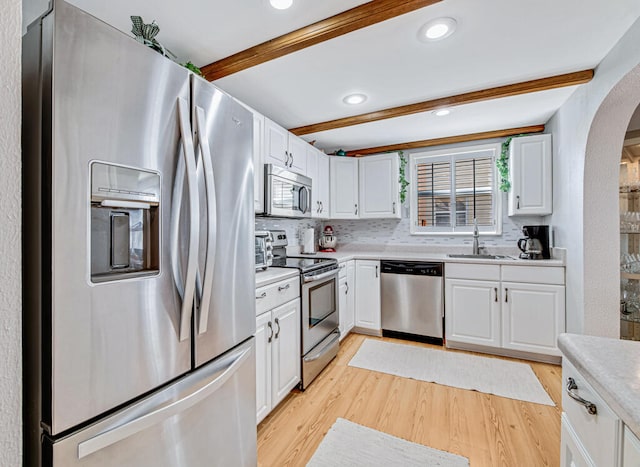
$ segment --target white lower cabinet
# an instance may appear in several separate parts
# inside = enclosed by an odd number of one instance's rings
[[[474,344],[495,347],[500,347],[500,303],[498,298],[500,286],[499,282],[457,279],[448,279],[445,284],[445,301],[447,308],[445,313],[446,341]]]
[[[348,261],[340,265],[339,282],[339,320],[340,340],[344,339],[353,328],[355,324],[355,261]]]
[[[561,355],[556,342],[558,335],[565,331],[565,301],[564,268],[532,266],[469,265],[457,263],[445,268],[445,331],[447,345],[454,347],[458,344],[510,350],[540,355],[557,357]]]
[[[380,262],[372,260],[355,260],[355,326],[359,328],[370,330],[379,333],[381,329],[381,310],[380,287]]]
[[[264,419],[286,396],[300,381],[300,298],[296,298],[278,306],[257,316],[256,323],[256,406],[258,423]],[[283,281],[280,287],[285,288],[288,281]],[[259,293],[257,298],[263,294]]]
[[[640,466],[640,441],[625,425],[623,439],[622,467],[636,467]]]
[[[584,466],[609,467],[615,467],[620,465],[620,450],[622,430],[622,423],[616,413],[609,407],[595,390],[586,382],[584,378],[567,359],[563,357],[562,372],[562,381],[563,385],[562,402],[561,467],[580,467]],[[575,396],[583,399],[584,403],[569,396],[569,390]],[[589,411],[585,404],[593,404],[593,410]],[[569,388],[569,380],[572,384]]]

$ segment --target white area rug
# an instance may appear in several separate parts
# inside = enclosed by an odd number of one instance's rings
[[[402,467],[425,466],[456,467],[469,467],[469,462],[467,458],[414,443],[357,424],[339,417],[324,438],[306,467],[343,467],[366,466]]]
[[[528,364],[478,356],[392,343],[370,339],[366,339],[348,365],[374,371],[392,374],[398,376],[496,395],[509,398],[553,406],[555,405]]]

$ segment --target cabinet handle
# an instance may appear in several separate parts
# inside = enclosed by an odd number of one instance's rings
[[[376,273],[376,278],[378,278],[378,267],[380,267],[376,265],[375,269]]]
[[[261,295],[256,297],[256,299],[261,299],[266,298],[267,294],[266,292],[263,292]]]
[[[358,215],[358,205],[356,202],[355,207],[355,215]]]
[[[268,343],[271,343],[274,333],[273,334],[273,329],[271,321],[269,321],[267,325],[269,327],[270,331],[270,335],[268,339]]]
[[[278,327],[278,328],[275,334],[275,338],[276,340],[279,336],[280,332],[280,328],[279,319],[277,318],[275,318],[275,323]]]
[[[316,213],[320,213],[321,212],[320,209],[320,203],[319,201],[315,202],[317,203]]]
[[[396,212],[396,202],[393,202],[392,205],[392,211],[394,215]]]
[[[517,202],[517,209],[520,209],[520,196],[518,195],[516,196]]]
[[[288,167],[289,159],[289,155],[288,151],[285,151],[285,167]]]
[[[278,291],[280,292],[284,290],[288,290],[290,288],[290,284],[286,284],[285,286],[280,286],[278,287]]]
[[[324,211],[323,202],[320,201],[320,213],[322,213]]]
[[[349,287],[348,283],[345,283],[346,286],[345,295],[347,295],[349,291]]]
[[[567,380],[566,393],[574,400],[585,407],[589,414],[593,415],[597,415],[597,408],[595,404],[582,398],[573,392],[573,390],[579,389],[573,378],[569,377]]]
[[[494,300],[496,302],[498,302],[498,289],[496,288],[494,288],[495,297]]]
[[[505,288],[505,303],[508,303],[508,288]]]

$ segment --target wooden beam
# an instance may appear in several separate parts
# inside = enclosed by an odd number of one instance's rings
[[[425,7],[439,2],[442,0],[405,0],[401,2],[394,0],[372,0],[364,4],[273,39],[212,63],[201,68],[204,77],[210,81],[219,79],[260,64],[286,55],[334,38]]]
[[[441,145],[474,141],[488,139],[505,137],[528,133],[538,133],[544,131],[545,125],[530,126],[468,134],[430,139],[369,148],[347,151],[347,156],[353,156],[357,157],[362,156],[396,151],[416,149]]]
[[[387,119],[399,117],[433,110],[444,107],[448,107],[501,98],[587,83],[593,78],[594,70],[581,71],[518,83],[477,91],[401,106],[344,118],[294,128],[289,131],[299,136]]]

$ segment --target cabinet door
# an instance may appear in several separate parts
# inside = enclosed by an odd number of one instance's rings
[[[355,261],[347,261],[347,308],[345,321],[346,327],[346,333],[350,332],[353,328],[355,324],[355,290],[356,285],[355,280]]]
[[[330,218],[330,180],[329,157],[322,152],[318,152],[318,165],[317,169],[318,177],[318,183],[314,183],[312,189],[316,191],[320,205],[320,217],[326,219]]]
[[[508,206],[509,215],[546,215],[552,213],[552,168],[551,135],[543,134],[516,138],[510,142],[509,169],[512,187],[509,193]]]
[[[272,343],[272,407],[276,407],[279,402],[300,382],[301,368],[300,332],[301,327],[300,318],[300,299],[296,299],[272,310],[274,335]]]
[[[274,122],[266,118],[264,120],[264,163],[266,164],[270,163],[284,168],[288,168],[290,159],[288,152],[288,132]]]
[[[263,141],[264,133],[264,117],[256,112],[253,112],[253,152],[254,174],[254,207],[255,213],[264,213],[264,161],[263,155],[264,145]]]
[[[256,318],[256,332],[255,336],[256,348],[256,397],[257,423],[260,423],[272,409],[271,400],[271,383],[272,367],[271,344],[273,333],[271,322],[271,312],[266,312]]]
[[[311,212],[313,218],[320,218],[320,202],[319,198],[320,194],[318,189],[320,184],[318,167],[319,163],[319,151],[310,145],[307,145],[306,152],[307,176],[312,179],[311,198]]]
[[[456,342],[495,347],[500,347],[501,340],[500,333],[500,282],[486,281],[447,279],[445,283],[445,301],[446,305],[445,318],[446,340],[450,342]]]
[[[397,152],[376,156],[366,157],[359,160],[359,188],[360,218],[400,218],[399,199],[399,160]]]
[[[561,354],[556,345],[557,336],[565,330],[565,286],[502,282],[502,344],[504,348],[560,356]]]
[[[636,467],[640,466],[640,440],[625,426],[624,430],[623,441],[623,458],[622,467]]]
[[[307,148],[310,146],[307,142],[296,136],[288,132],[288,139],[289,169],[294,172],[304,175],[307,175]]]
[[[338,293],[339,299],[339,321],[340,341],[346,336],[346,329],[347,325],[346,321],[347,311],[347,292],[348,290],[347,285],[347,281],[346,277],[339,280],[339,289]]]
[[[380,268],[379,261],[363,260],[356,260],[355,313],[355,326],[373,330],[380,331],[381,327],[380,277]]]
[[[355,219],[359,218],[358,192],[358,159],[352,158],[335,156],[330,158],[330,196],[331,210],[330,214],[332,219]]]
[[[561,420],[561,467],[594,467],[594,466],[580,441],[577,437],[572,427],[565,414],[563,414]]]

